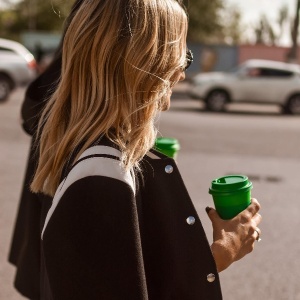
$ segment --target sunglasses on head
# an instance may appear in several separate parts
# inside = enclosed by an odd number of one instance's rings
[[[190,49],[187,49],[186,56],[186,63],[185,61],[184,71],[185,71],[189,68],[193,61],[193,54]]]

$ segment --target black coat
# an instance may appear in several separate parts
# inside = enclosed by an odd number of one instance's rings
[[[146,157],[144,165],[146,169],[145,186],[141,189],[142,209],[142,216],[144,232],[143,236],[144,241],[146,268],[148,267],[151,272],[151,277],[150,281],[152,285],[150,289],[149,299],[159,299],[163,300],[168,299],[205,299],[209,300],[222,299],[218,274],[213,256],[201,222],[193,205],[174,160],[156,153],[161,159],[150,159]],[[168,166],[171,166],[172,173],[169,173]]]
[[[53,200],[53,206],[49,211],[44,227],[43,242],[42,299],[49,300],[85,299],[134,300],[177,300],[194,299],[213,300],[222,299],[219,279],[214,260],[201,223],[183,182],[174,160],[154,151],[142,161],[142,173],[134,180],[120,169],[118,156],[110,146],[96,151],[94,146],[72,169],[59,188]]]
[[[211,252],[200,221],[190,199],[174,161],[156,153],[162,159],[156,160],[145,157],[143,162],[144,178],[139,180],[140,188],[135,198],[141,236],[143,263],[145,271],[143,280],[138,284],[141,277],[136,281],[136,293],[143,296],[123,297],[124,293],[117,299],[150,299],[158,300],[177,299],[199,299],[210,300],[222,298],[219,283],[219,279]],[[37,160],[33,143],[32,143],[14,232],[9,257],[9,261],[17,266],[15,286],[19,292],[31,299],[45,299],[40,294],[40,289],[44,293],[51,293],[47,274],[48,270],[44,260],[45,256],[41,254],[40,236],[46,214],[51,204],[52,198],[41,195],[36,195],[30,192],[29,185],[32,178]],[[59,58],[52,66],[29,87],[22,107],[23,127],[31,135],[35,133],[39,115],[45,104],[47,97],[55,87],[55,82],[59,79],[61,62]],[[165,172],[166,165],[173,165],[173,172],[169,174]],[[187,220],[190,215],[189,224],[195,219],[194,225],[188,225]],[[131,276],[123,274],[124,278]],[[130,255],[125,252],[124,257]],[[115,298],[105,297],[110,300]]]
[[[27,165],[17,214],[9,254],[8,260],[17,267],[15,280],[14,284],[16,289],[23,295],[31,299],[37,300],[40,299],[40,238],[41,226],[43,225],[45,216],[51,204],[52,198],[42,195],[37,195],[31,192],[29,187],[32,180],[38,159],[35,143],[35,135],[38,124],[39,118],[48,98],[54,90],[60,76],[61,70],[61,59],[59,55],[47,70],[34,81],[29,86],[26,92],[21,111],[23,129],[29,134],[33,136],[30,146]]]

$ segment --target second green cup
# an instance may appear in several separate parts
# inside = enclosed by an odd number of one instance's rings
[[[180,150],[180,146],[178,140],[174,138],[162,137],[157,137],[155,143],[155,148],[159,151],[168,156],[175,159],[177,158],[178,151]]]
[[[250,205],[251,201],[251,190],[253,186],[251,182],[249,181],[247,176],[241,175],[229,175],[227,176],[221,177],[213,180],[209,189],[209,192],[212,196],[214,201],[215,207],[218,213],[222,219],[231,219]]]

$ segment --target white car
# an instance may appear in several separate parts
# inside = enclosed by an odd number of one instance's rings
[[[285,113],[296,114],[300,114],[300,66],[296,64],[291,64],[266,60],[248,60],[230,72],[220,72],[202,73],[198,74],[192,78],[192,86],[188,94],[193,98],[204,100],[208,110],[217,112],[224,111],[227,103],[231,102],[246,103],[270,103],[280,105]]]
[[[34,57],[24,46],[17,42],[0,38],[0,101],[3,101],[7,99],[11,91],[16,87],[20,85],[27,84],[31,81],[36,77],[36,68],[37,66]]]

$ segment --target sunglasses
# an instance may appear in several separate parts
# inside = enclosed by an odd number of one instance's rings
[[[185,61],[184,71],[185,71],[189,68],[193,61],[193,54],[189,48],[186,53],[186,63]]]

